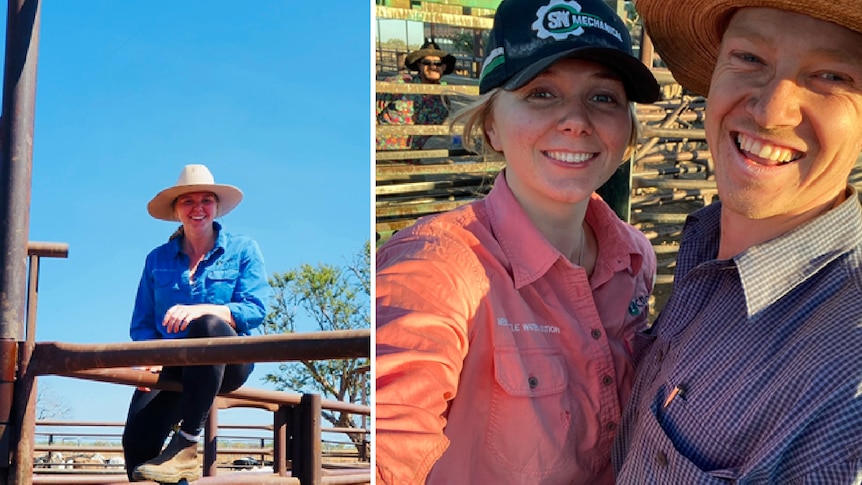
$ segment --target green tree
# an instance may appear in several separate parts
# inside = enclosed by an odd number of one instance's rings
[[[320,331],[350,330],[370,328],[370,242],[366,241],[364,248],[345,264],[340,266],[320,263],[316,266],[305,264],[283,273],[275,273],[268,281],[273,290],[273,299],[270,310],[264,322],[264,333],[294,333],[301,314],[310,317]],[[326,397],[344,402],[359,403],[370,393],[370,384],[366,376],[369,368],[368,358],[344,360],[303,361],[279,364],[277,373],[268,374],[262,379],[275,385],[277,390],[289,390],[297,392],[320,392]],[[348,413],[323,410],[323,417],[335,427],[359,427],[359,423]],[[357,447],[361,446],[364,438],[363,434],[349,434]]]

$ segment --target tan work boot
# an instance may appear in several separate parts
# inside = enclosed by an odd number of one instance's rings
[[[159,456],[136,467],[133,474],[135,480],[150,480],[162,483],[177,483],[184,479],[188,481],[198,480],[201,476],[201,469],[197,460],[197,442],[186,440],[176,431],[169,444]]]

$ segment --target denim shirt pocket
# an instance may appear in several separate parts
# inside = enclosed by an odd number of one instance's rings
[[[489,427],[485,439],[485,444],[500,466],[518,473],[527,473],[537,478],[555,473],[561,469],[572,466],[574,449],[572,424],[573,400],[568,388],[568,374],[564,358],[558,351],[546,349],[521,350],[514,348],[497,348],[494,353],[495,383],[492,390],[489,411]]]
[[[154,295],[156,302],[168,302],[171,304],[178,302],[178,296],[180,292],[180,276],[177,271],[164,269],[155,269],[152,273],[153,277]]]
[[[209,271],[206,276],[206,302],[214,304],[226,304],[231,302],[240,272],[236,269],[220,269]]]

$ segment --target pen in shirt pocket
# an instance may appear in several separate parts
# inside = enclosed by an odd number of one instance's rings
[[[686,386],[683,384],[679,384],[673,388],[667,397],[663,405],[663,408],[667,408],[674,399],[678,397],[684,398],[686,393]]]

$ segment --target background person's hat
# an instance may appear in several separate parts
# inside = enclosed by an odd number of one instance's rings
[[[655,102],[659,96],[659,85],[649,69],[632,54],[631,39],[624,22],[601,0],[504,0],[496,11],[480,79],[480,93],[484,94],[497,87],[513,90],[523,86],[556,61],[569,57],[587,59],[613,68],[622,80],[630,100],[645,103]]]
[[[405,60],[405,67],[414,71],[420,70],[418,64],[425,56],[434,56],[439,57],[446,67],[442,75],[450,74],[454,71],[456,60],[454,56],[440,49],[439,45],[435,41],[428,40],[419,49],[408,54]]]
[[[216,217],[224,216],[232,210],[239,204],[243,197],[241,190],[234,186],[215,183],[213,175],[205,165],[197,164],[191,164],[185,166],[182,170],[176,184],[159,192],[148,204],[147,208],[150,215],[155,218],[168,221],[178,221],[173,206],[174,201],[181,195],[194,192],[213,192],[218,198],[218,204]]]
[[[862,34],[862,4],[857,0],[686,0],[684,4],[674,0],[636,0],[636,7],[644,22],[647,31],[663,61],[667,64],[677,82],[693,92],[704,96],[708,94],[712,75],[716,63],[720,43],[731,16],[737,9],[745,7],[772,8],[806,15],[842,26]]]

